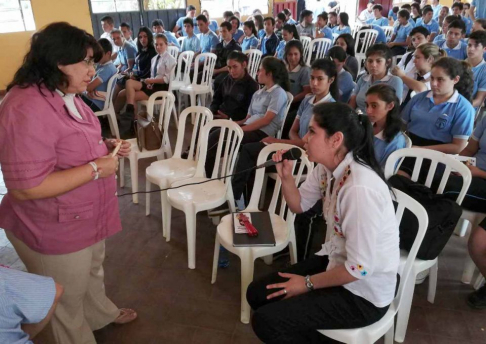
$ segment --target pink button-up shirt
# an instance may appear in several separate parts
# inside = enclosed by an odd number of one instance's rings
[[[0,105],[0,162],[7,189],[28,189],[40,185],[50,173],[80,166],[108,154],[108,150],[102,139],[100,125],[98,119],[84,102],[76,97],[75,104],[83,119],[78,118],[69,112],[61,96],[55,92],[51,92],[44,87],[32,86],[24,89],[15,87],[10,90]],[[117,197],[115,175],[90,182],[62,195],[46,199],[19,201],[8,194],[4,197],[0,205],[0,227],[10,231],[34,251],[45,254],[63,254],[75,252],[90,246],[121,230]]]

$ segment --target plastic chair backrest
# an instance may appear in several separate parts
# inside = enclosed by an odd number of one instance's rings
[[[290,92],[286,92],[288,97],[284,114],[282,122],[281,127],[278,131],[276,137],[277,139],[281,139],[283,132],[283,131],[285,124],[286,118],[287,116],[291,105],[294,97],[293,96]]]
[[[190,84],[190,69],[194,56],[194,52],[192,51],[185,51],[180,54],[178,58],[177,68],[175,74],[174,81],[180,82],[184,81],[185,86],[186,85]],[[183,66],[184,64],[184,69],[182,70]]]
[[[158,104],[156,105],[160,105],[160,109],[158,125],[162,133],[163,137],[162,141],[162,145],[166,144],[170,145],[168,133],[169,121],[171,116],[175,101],[175,96],[171,92],[165,91],[159,91],[152,94],[149,98],[147,104],[147,112],[150,118],[152,118],[154,113],[155,101],[157,100]]]
[[[313,164],[309,161],[307,156],[301,148],[293,145],[281,143],[276,143],[265,146],[259,154],[257,161],[257,165],[262,164],[268,160],[270,155],[275,152],[281,150],[287,150],[295,148],[301,150],[302,155],[300,161],[301,163],[296,170],[296,160],[293,165],[293,176],[297,187],[300,182],[301,178],[304,173],[308,175],[313,171]],[[293,218],[295,215],[288,209],[286,201],[281,192],[281,179],[277,176],[274,189],[268,211],[280,216],[284,219],[293,223]],[[259,211],[259,204],[263,181],[266,170],[265,168],[256,169],[254,184],[249,204],[245,211]]]
[[[177,60],[179,52],[179,48],[175,46],[169,46],[168,45],[167,50],[171,56],[175,58],[177,62]]]
[[[113,106],[112,97],[113,97],[113,93],[116,83],[117,77],[120,75],[117,73],[115,73],[109,80],[108,82],[106,96],[104,104],[103,110],[106,110]]]
[[[383,26],[380,28],[382,28],[387,38],[390,38],[393,34],[394,29],[393,26]]]
[[[232,121],[226,120],[214,120],[207,123],[203,128],[200,137],[201,142],[199,159],[197,164],[197,168],[194,177],[205,177],[205,166],[207,153],[208,148],[208,140],[209,134],[212,129],[220,129],[219,134],[219,139],[217,145],[216,157],[214,163],[214,167],[211,176],[206,176],[209,178],[216,178],[222,176],[227,176],[232,174],[241,142],[243,137],[243,131],[239,125]],[[231,182],[231,178],[224,178],[220,180],[227,185]]]
[[[177,40],[181,48],[182,51],[182,49],[183,43],[186,37],[182,36],[180,37],[178,37]]]
[[[194,74],[192,84],[194,85],[207,86],[211,86],[212,78],[217,58],[216,54],[210,53],[202,53],[197,56],[198,60],[195,64]],[[199,85],[198,82],[198,75],[200,67],[202,67],[202,76]]]
[[[248,64],[247,68],[248,72],[252,78],[256,80],[256,76],[261,62],[262,57],[262,53],[260,50],[256,49],[249,49],[244,52],[248,57]]]
[[[333,44],[334,44],[339,36],[339,34],[337,33],[332,33],[333,40]]]
[[[301,35],[300,40],[303,46],[304,61],[307,61],[310,51],[311,38],[310,37],[302,36]]]
[[[213,114],[208,108],[200,106],[192,106],[183,110],[180,115],[176,145],[173,157],[176,158],[181,158],[185,134],[186,120],[189,115],[194,114],[195,121],[191,136],[189,151],[187,159],[190,160],[199,160],[201,140],[200,138],[202,129],[207,123],[213,120]]]
[[[400,223],[404,212],[405,208],[412,212],[416,217],[418,221],[418,231],[416,237],[407,257],[405,265],[402,271],[399,271],[400,277],[400,283],[397,295],[393,302],[395,310],[398,310],[403,296],[403,291],[408,279],[411,278],[411,273],[414,261],[415,261],[418,250],[421,245],[427,229],[429,220],[427,213],[423,206],[411,197],[399,190],[392,188],[392,196],[398,204],[397,206],[396,213],[397,222]]]
[[[432,160],[430,166],[425,183],[425,186],[430,187],[432,183],[438,164],[441,163],[445,165],[445,170],[442,176],[440,184],[436,194],[442,194],[446,185],[448,178],[453,170],[461,175],[463,182],[462,188],[457,198],[456,203],[460,206],[471,183],[471,171],[463,163],[444,153],[433,150],[421,148],[406,148],[397,150],[390,155],[386,162],[384,172],[386,179],[389,179],[392,175],[396,174],[397,168],[397,164],[403,157],[411,157],[416,159],[411,179],[412,181],[417,182],[422,165],[424,159]]]
[[[312,56],[312,54],[315,50],[316,56],[315,54],[315,59],[317,59],[324,58],[332,44],[332,40],[325,38],[317,38],[313,40],[312,41],[310,47],[308,56],[306,61],[307,65],[311,65]]]
[[[362,30],[359,30],[356,35],[355,44],[355,53],[358,54],[365,54],[369,47],[374,44],[378,35],[378,31],[371,29],[366,29]]]

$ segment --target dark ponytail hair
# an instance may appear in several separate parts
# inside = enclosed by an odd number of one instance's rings
[[[245,21],[243,25],[249,28],[254,36],[258,38],[258,33],[256,29],[255,24],[253,21]]]
[[[297,40],[300,40],[300,36],[297,29],[296,30],[296,26],[292,24],[285,24],[282,29],[282,30],[286,30],[288,32],[293,34],[293,38]]]
[[[349,26],[349,15],[345,12],[340,12],[339,15],[340,21],[342,25],[350,27]]]
[[[289,77],[287,69],[283,61],[271,56],[266,56],[262,61],[262,67],[266,73],[272,73],[272,77],[275,84],[277,84],[281,87],[286,91],[289,91],[290,87],[289,82]]]
[[[338,132],[342,132],[344,139],[344,145],[348,151],[352,151],[353,157],[356,162],[375,171],[386,184],[388,185],[381,168],[375,157],[373,131],[371,124],[367,116],[363,115],[359,115],[347,104],[337,102],[335,103],[321,103],[315,106],[313,110],[314,120],[320,128],[324,129],[327,135],[331,136]]]
[[[473,80],[473,74],[469,64],[464,61],[460,61],[454,58],[448,57],[442,57],[435,62],[432,66],[432,68],[439,67],[443,69],[448,76],[452,79],[458,76],[460,77],[459,82],[455,84],[454,88],[463,96],[469,101],[471,101],[472,97],[474,83]]]
[[[339,100],[338,76],[338,75],[336,66],[334,62],[327,58],[321,58],[323,59],[318,59],[313,62],[311,66],[311,70],[321,70],[326,74],[328,78],[334,78],[334,81],[330,84],[329,91],[331,95],[335,100]]]
[[[147,27],[143,26],[144,27],[140,27],[140,28],[137,35],[137,44],[138,52],[140,53],[144,48],[138,38],[140,34],[142,32],[146,33],[147,37],[147,47],[146,45],[147,51],[148,51],[154,54],[157,54],[155,49],[154,40],[154,36],[151,30]]]
[[[386,84],[378,84],[369,88],[367,92],[366,91],[366,96],[373,94],[378,95],[379,99],[387,103],[394,103],[394,107],[387,114],[385,127],[383,132],[384,136],[386,142],[390,143],[401,130],[403,125],[403,123],[400,114],[400,102],[398,98],[394,89],[390,86]]]

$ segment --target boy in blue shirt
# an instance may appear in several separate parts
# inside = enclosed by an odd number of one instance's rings
[[[187,36],[187,33],[184,28],[184,20],[187,18],[194,20],[196,11],[196,8],[192,5],[188,5],[186,11],[186,16],[182,17],[180,17],[177,21],[175,26],[174,27],[172,32],[177,36],[175,37]]]
[[[468,41],[467,53],[468,57],[466,61],[471,65],[474,78],[473,100],[471,105],[476,109],[483,105],[486,98],[486,63],[483,58],[483,54],[486,53],[486,31],[476,31],[471,34]]]
[[[433,11],[431,7],[427,6],[423,9],[422,14],[422,18],[417,19],[416,27],[418,26],[422,26],[426,28],[429,32],[429,42],[433,42],[434,39],[437,35],[439,31],[439,25],[437,21],[433,19]]]
[[[278,45],[279,41],[277,37],[274,32],[275,22],[274,17],[265,17],[264,22],[265,36],[261,39],[260,48],[262,52],[262,58],[268,56],[274,56]]]
[[[455,19],[449,24],[446,39],[444,40],[439,40],[434,43],[447,52],[447,56],[452,57],[459,60],[465,60],[467,56],[467,44],[461,40],[464,38],[466,29],[463,21],[459,19]]]
[[[394,27],[394,31],[392,36],[388,45],[391,49],[394,56],[398,55],[402,55],[406,52],[406,48],[410,45],[410,40],[409,35],[413,27],[409,22],[410,17],[410,13],[406,10],[403,9],[398,12],[398,25]]]
[[[388,19],[382,16],[383,7],[379,4],[377,4],[373,6],[374,19],[372,18],[367,20],[366,23],[381,26],[388,26]]]
[[[172,45],[178,47],[179,49],[181,48],[179,43],[173,33],[172,33],[168,31],[164,30],[164,24],[162,20],[160,19],[156,19],[152,21],[152,29],[154,36],[154,37],[159,33],[160,33],[164,34],[167,38],[169,45]]]
[[[440,12],[442,8],[442,5],[439,4],[439,0],[432,0],[432,7],[431,5],[433,12],[433,19],[437,21],[439,17]]]
[[[219,42],[219,38],[214,32],[209,29],[209,22],[206,16],[202,14],[196,17],[196,19],[200,34],[199,37],[201,48],[201,53],[214,53],[216,49],[216,46]]]
[[[466,35],[469,35],[472,31],[473,21],[469,15],[470,5],[469,3],[464,3],[463,6],[462,18],[466,25]]]
[[[192,19],[190,18],[185,18],[183,22],[184,28],[187,35],[183,42],[181,50],[182,52],[187,51],[192,51],[196,54],[200,53],[201,49],[200,41],[198,37],[194,34],[194,23]]]
[[[395,22],[397,19],[397,13],[398,15],[399,8],[398,6],[394,6],[393,8],[389,10],[388,17],[389,20]]]
[[[317,16],[316,29],[315,38],[325,38],[330,39],[332,43],[334,40],[332,34],[332,30],[327,26],[328,22],[328,15],[325,11]]]
[[[119,63],[117,67],[119,72],[124,73],[130,73],[135,63],[135,58],[137,54],[137,49],[133,45],[126,41],[121,31],[117,29],[113,29],[111,33],[111,37],[114,43],[118,48],[118,55],[117,60]]]

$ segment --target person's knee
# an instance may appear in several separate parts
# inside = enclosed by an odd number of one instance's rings
[[[484,256],[486,252],[486,231],[483,227],[479,226],[479,227],[473,229],[468,241],[468,249],[471,255],[476,256]]]

